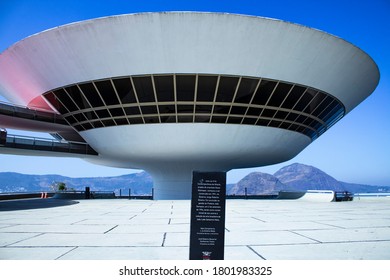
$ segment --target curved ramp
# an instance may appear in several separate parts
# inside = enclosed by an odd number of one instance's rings
[[[308,190],[302,197],[297,200],[303,201],[318,202],[330,202],[334,201],[335,196],[335,192],[330,190]]]

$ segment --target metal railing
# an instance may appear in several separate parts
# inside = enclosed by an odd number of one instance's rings
[[[17,135],[12,135],[8,134],[6,142],[4,147],[9,148],[13,148],[34,150],[45,151],[58,152],[71,153],[91,155],[98,155],[98,153],[94,150],[86,143],[81,142],[63,141],[58,141],[58,140],[42,138]]]
[[[62,116],[51,111],[42,108],[28,107],[13,104],[5,102],[0,102],[0,115],[6,115],[20,118],[46,122],[59,124],[68,125],[68,124]]]

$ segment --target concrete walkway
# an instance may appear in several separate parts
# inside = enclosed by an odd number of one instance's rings
[[[151,260],[155,259],[186,260],[189,254],[190,201],[161,201],[116,199],[112,200],[81,200],[74,204],[59,201],[47,200],[34,200],[35,207],[25,207],[17,211],[13,205],[0,203],[0,212],[0,259],[45,259],[97,260],[102,259],[132,259]],[[254,260],[258,259],[289,260],[323,259],[327,260],[352,259],[390,259],[390,200],[383,200],[331,203],[320,203],[297,201],[257,200],[227,200],[226,216],[225,259]],[[39,203],[50,203],[52,208],[39,208]]]

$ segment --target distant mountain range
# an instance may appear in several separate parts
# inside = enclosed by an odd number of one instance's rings
[[[133,174],[111,177],[76,178],[72,178],[58,175],[28,175],[10,172],[0,173],[0,192],[32,192],[51,191],[51,185],[57,182],[61,182],[65,183],[68,190],[85,190],[85,187],[90,187],[91,190],[96,191],[113,191],[117,193],[117,195],[121,189],[123,195],[128,195],[129,187],[131,190],[131,195],[150,195],[153,184],[151,176],[145,172],[133,173]]]
[[[229,194],[245,194],[245,188],[247,188],[247,194],[277,194],[280,190],[289,191],[323,190],[346,191],[354,193],[365,193],[386,192],[390,192],[390,186],[377,186],[358,184],[348,183],[339,181],[317,168],[299,163],[295,163],[282,168],[273,175],[259,172],[250,173],[236,184],[229,188],[227,192]]]
[[[277,194],[280,190],[289,191],[324,190],[347,191],[355,193],[390,192],[390,186],[374,186],[368,185],[347,183],[339,181],[315,167],[297,163],[282,168],[273,175],[259,172],[254,172],[249,174],[237,183],[227,185],[227,194],[233,194],[240,195],[245,194],[245,187],[248,195],[263,194]],[[94,191],[114,191],[118,195],[121,189],[123,195],[127,195],[130,188],[132,195],[150,195],[153,184],[151,176],[145,172],[135,173],[127,175],[111,177],[73,178],[57,175],[28,175],[10,172],[0,173],[0,192],[30,192],[51,191],[50,186],[56,182],[65,182],[67,189],[84,190],[87,186]]]

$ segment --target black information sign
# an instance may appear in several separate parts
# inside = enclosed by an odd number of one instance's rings
[[[226,172],[193,172],[192,190],[191,213],[190,249],[190,260],[224,260],[224,243],[225,221],[225,207],[226,185]]]

